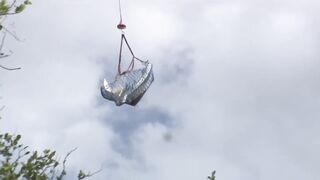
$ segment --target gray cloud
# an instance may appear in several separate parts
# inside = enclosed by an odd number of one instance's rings
[[[125,107],[120,109],[116,109],[113,113],[103,119],[103,121],[107,123],[111,126],[113,130],[119,137],[113,140],[112,147],[116,151],[120,153],[128,158],[132,158],[134,149],[132,148],[131,139],[141,128],[147,124],[161,124],[168,127],[173,127],[175,122],[173,118],[171,118],[169,114],[165,112],[163,112],[158,109],[153,108],[143,109],[138,110],[130,107]]]

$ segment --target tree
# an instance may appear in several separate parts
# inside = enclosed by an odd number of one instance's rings
[[[15,38],[15,39],[19,40],[19,38],[6,27],[2,23],[6,20],[7,16],[15,15],[20,13],[24,11],[28,5],[31,5],[31,1],[29,0],[25,0],[22,2],[18,2],[18,0],[13,0],[10,2],[9,2],[6,0],[0,0],[0,32],[4,33],[3,34],[1,41],[0,48],[0,59],[8,57],[9,55],[2,52],[2,51],[7,33]],[[21,68],[11,68],[4,66],[0,64],[0,68],[7,70],[17,70]]]
[[[32,4],[30,0],[26,0],[20,1],[16,0],[12,0],[9,2],[6,0],[0,0],[0,33],[2,33],[2,37],[0,43],[0,60],[9,56],[11,56],[10,55],[3,53],[3,48],[5,41],[7,33],[13,37],[17,40],[19,40],[19,38],[13,33],[3,24],[7,17],[8,16],[14,15],[18,14],[22,12],[26,9],[26,7]],[[20,67],[10,68],[0,64],[0,69],[8,70],[9,71],[22,69]],[[0,106],[0,110],[1,112],[4,108],[4,106]]]
[[[37,151],[32,152],[28,150],[28,146],[26,146],[20,143],[21,135],[13,135],[7,133],[3,134],[0,134],[0,180],[18,180],[22,179],[33,180],[46,180],[50,179],[63,180],[63,179],[67,173],[66,170],[66,164],[67,158],[77,149],[74,149],[67,154],[64,159],[62,163],[58,162],[56,156],[56,152],[51,150],[47,149],[40,153]],[[81,170],[80,170],[77,177],[80,180],[81,180],[94,175],[102,170],[92,173],[85,173]]]

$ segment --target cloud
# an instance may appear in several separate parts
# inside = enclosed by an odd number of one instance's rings
[[[25,143],[36,149],[55,148],[62,156],[75,147],[80,147],[70,158],[71,175],[81,168],[93,171],[103,166],[104,170],[92,179],[111,179],[115,180],[132,179],[144,180],[205,179],[213,169],[217,170],[217,179],[314,179],[318,178],[319,124],[319,54],[317,48],[319,44],[318,2],[312,0],[302,1],[255,1],[251,0],[229,1],[145,1],[123,2],[125,21],[128,25],[127,36],[138,57],[150,60],[154,65],[155,81],[140,103],[138,107],[117,107],[101,98],[99,92],[99,84],[103,76],[111,79],[115,76],[120,35],[115,26],[118,22],[117,1],[50,1],[36,2],[25,13],[10,20],[15,22],[15,30],[26,40],[22,44],[9,38],[6,47],[14,51],[14,55],[4,61],[8,64],[21,65],[23,70],[15,72],[0,72],[2,104],[7,105],[1,122],[2,130],[23,134]]]

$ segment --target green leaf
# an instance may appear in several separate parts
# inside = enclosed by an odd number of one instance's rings
[[[17,145],[20,139],[21,139],[21,135],[17,135],[15,139],[14,140],[13,144],[16,145]]]
[[[81,169],[80,172],[78,174],[78,179],[80,180],[85,178],[86,176],[86,175]]]
[[[55,155],[56,152],[54,151],[47,157],[50,159],[52,159]]]
[[[50,150],[48,149],[46,149],[42,152],[45,154],[49,154],[50,152]]]
[[[5,14],[8,13],[9,9],[9,6],[6,0],[1,0],[0,3],[0,12],[1,14]]]
[[[26,7],[26,5],[24,4],[20,4],[22,5],[17,6],[15,10],[16,13],[21,13]]]
[[[30,0],[25,0],[24,3],[26,5],[31,5],[32,4]]]

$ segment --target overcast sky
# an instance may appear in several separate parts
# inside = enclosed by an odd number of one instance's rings
[[[116,28],[119,19],[117,0],[33,0],[33,5],[22,14],[7,19],[6,23],[24,42],[19,42],[8,36],[4,51],[14,51],[11,57],[0,60],[4,66],[21,66],[23,70],[12,72],[0,71],[0,103],[7,106],[1,113],[1,131],[22,134],[24,143],[37,150],[48,148],[57,150],[60,158],[75,147],[79,148],[69,159],[67,168],[72,176],[80,169],[94,171],[102,167],[103,171],[90,179],[99,180],[204,180],[215,168],[218,180],[319,180],[320,144],[320,72],[320,36],[320,2],[313,0],[175,0],[123,0],[123,11],[124,21],[127,25],[126,35],[136,54],[143,59],[149,59],[154,65],[155,81],[137,107],[124,106],[118,107],[101,97],[99,87],[103,78],[112,80],[116,73],[120,33]]]

